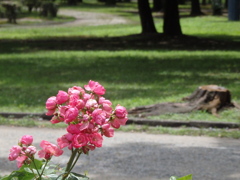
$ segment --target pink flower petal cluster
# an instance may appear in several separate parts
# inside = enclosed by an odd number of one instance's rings
[[[76,86],[69,88],[67,92],[63,91],[59,91],[57,95],[49,98],[46,103],[46,107],[48,111],[46,115],[54,115],[50,122],[55,123],[63,122],[68,124],[67,133],[61,137],[57,139],[58,147],[63,148],[67,147],[70,149],[76,148],[82,150],[82,152],[86,153],[90,150],[93,150],[97,147],[101,147],[103,140],[103,136],[110,137],[114,137],[114,128],[118,128],[122,125],[125,125],[127,120],[127,111],[124,107],[119,105],[114,109],[110,100],[105,99],[102,95],[104,95],[106,90],[100,83],[90,80],[88,84],[83,88]],[[56,96],[56,99],[52,98]]]
[[[33,141],[33,137],[30,135],[25,135],[21,138],[19,143],[25,145],[31,145]]]
[[[128,114],[126,108],[122,106],[118,105],[117,104],[115,111],[115,118],[112,120],[111,124],[114,128],[118,129],[121,125],[125,125],[128,119],[127,116]]]
[[[47,141],[43,140],[42,142],[41,140],[40,147],[43,149],[39,151],[38,154],[40,158],[43,158],[47,160],[51,159],[52,156],[56,156],[56,157],[61,155],[63,154],[63,150],[58,147],[58,146],[51,143]]]
[[[98,95],[104,95],[106,90],[105,89],[102,85],[97,82],[90,80],[88,84],[89,85],[85,85],[84,88],[88,91],[92,92]]]
[[[30,135],[24,135],[19,141],[19,145],[15,146],[14,146],[10,149],[10,153],[8,159],[11,161],[16,160],[17,162],[17,166],[19,169],[22,165],[31,163],[34,157],[34,156],[37,152],[37,150],[35,146],[31,145],[33,141],[33,137]],[[39,151],[38,154],[40,158],[44,158],[47,160],[48,160],[53,156],[58,156],[62,155],[63,152],[62,149],[55,145],[43,140],[40,145],[42,148],[43,149]]]
[[[33,137],[30,135],[24,135],[19,141],[19,145],[15,146],[14,146],[10,149],[10,153],[8,159],[11,161],[16,160],[17,162],[17,167],[19,167],[19,168],[24,164],[29,164],[30,162],[30,158],[33,157],[36,152],[37,152],[36,147],[35,147],[31,145],[33,141]]]

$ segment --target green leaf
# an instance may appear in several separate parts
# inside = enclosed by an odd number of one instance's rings
[[[65,179],[70,180],[89,180],[89,178],[87,176],[80,174],[72,172],[71,172],[67,178]]]
[[[171,176],[169,180],[177,180],[179,178],[176,176]]]
[[[33,173],[25,172],[27,171],[22,171],[22,169],[19,171],[14,171],[8,176],[3,178],[5,179],[2,180],[31,180],[35,177]]]
[[[34,163],[32,162],[31,161],[30,167],[34,169],[41,169],[41,168],[43,164],[44,163],[40,160],[36,159],[34,159]],[[34,164],[35,164],[35,165],[34,166]],[[35,168],[35,166],[36,166],[36,167]]]
[[[192,180],[192,174],[190,174],[188,175],[183,177],[179,177],[175,176],[170,177],[170,180]]]

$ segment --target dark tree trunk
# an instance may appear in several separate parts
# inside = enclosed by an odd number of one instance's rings
[[[68,0],[68,5],[77,5],[77,0]]]
[[[182,31],[181,30],[179,14],[178,5],[178,1],[174,0],[167,0],[165,1],[164,12],[164,17],[163,32],[164,34],[173,36],[176,35],[182,35]]]
[[[106,5],[116,5],[116,0],[106,0],[105,4],[106,2]]]
[[[206,5],[207,4],[206,0],[202,0],[202,5]]]
[[[228,6],[228,0],[225,0],[224,8],[225,7],[227,10]]]
[[[185,4],[186,2],[185,1],[187,0],[178,0],[178,4]]]
[[[216,16],[221,15],[222,15],[222,1],[220,0],[212,0],[213,15],[218,15]]]
[[[203,13],[201,11],[199,0],[191,0],[191,11],[190,15],[193,16],[203,15]]]
[[[138,7],[140,18],[142,30],[142,34],[149,33],[157,33],[157,31],[155,27],[151,11],[150,7],[149,2],[148,0],[138,0]]]
[[[28,12],[31,13],[33,8],[33,7],[32,3],[31,5],[27,5],[28,9]]]
[[[153,0],[153,6],[152,11],[156,11],[154,12],[161,11],[163,8],[163,0]]]

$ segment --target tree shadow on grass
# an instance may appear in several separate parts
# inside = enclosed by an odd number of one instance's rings
[[[1,95],[0,102],[5,106],[9,106],[13,104],[20,104],[23,102],[30,106],[43,105],[48,97],[56,94],[58,89],[66,90],[69,84],[82,86],[87,83],[90,79],[98,81],[107,87],[107,98],[118,100],[119,99],[132,99],[142,97],[156,98],[167,97],[193,91],[192,87],[196,88],[200,85],[207,83],[219,84],[227,87],[240,82],[235,74],[239,71],[240,67],[239,61],[237,57],[223,57],[220,55],[207,55],[196,56],[194,53],[187,56],[182,55],[170,56],[157,56],[149,57],[148,53],[141,55],[137,55],[133,53],[126,56],[121,55],[121,52],[115,52],[107,56],[90,56],[91,52],[86,56],[82,56],[84,53],[72,53],[67,56],[59,52],[58,56],[46,53],[39,56],[33,53],[31,56],[21,55],[13,57],[8,61],[0,61],[2,85],[0,89]],[[223,76],[220,74],[227,74],[232,72],[234,76]],[[240,96],[235,93],[237,98]],[[231,92],[234,94],[234,90]]]
[[[48,50],[108,50],[110,51],[139,49],[140,50],[240,50],[240,36],[228,36],[230,37],[222,36],[226,39],[231,39],[231,41],[221,40],[215,40],[216,36],[207,38],[202,38],[191,36],[168,36],[161,34],[153,34],[143,35],[138,34],[134,35],[117,37],[92,38],[84,37],[69,37],[65,38],[59,37],[54,37],[30,40],[0,40],[1,47],[0,49],[0,53],[27,52],[31,51]]]

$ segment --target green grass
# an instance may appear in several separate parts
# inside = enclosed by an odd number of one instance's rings
[[[26,28],[18,26],[4,26],[0,28],[1,53],[0,60],[0,112],[44,112],[45,102],[47,98],[57,94],[58,90],[66,90],[74,85],[83,86],[91,79],[99,82],[107,88],[106,98],[110,99],[116,106],[119,103],[127,108],[164,102],[181,102],[181,98],[190,95],[198,86],[208,84],[215,84],[223,86],[230,90],[234,101],[240,102],[240,91],[239,87],[240,81],[239,75],[240,65],[239,60],[240,52],[227,47],[226,50],[207,50],[203,51],[195,50],[183,50],[183,51],[167,48],[167,46],[163,49],[138,49],[136,48],[120,50],[113,49],[97,50],[73,50],[69,49],[59,50],[54,50],[53,44],[40,40],[51,38],[51,40],[78,39],[79,43],[78,46],[81,47],[81,38],[94,37],[108,37],[123,36],[132,34],[136,34],[141,32],[138,15],[135,12],[136,4],[131,4],[130,7],[123,3],[114,8],[112,7],[106,7],[100,4],[84,4],[82,6],[70,8],[77,10],[91,11],[111,13],[123,16],[131,20],[131,24],[122,25],[118,25],[67,27],[40,27]],[[184,34],[202,37],[208,37],[227,41],[236,42],[240,42],[239,27],[239,22],[228,22],[226,17],[222,17],[203,16],[201,17],[185,17],[180,20]],[[239,111],[235,110],[229,110],[221,113],[219,119],[207,113],[203,112],[196,112],[188,114],[169,114],[151,118],[189,121],[190,120],[198,120],[231,122],[240,123]],[[162,18],[156,15],[155,20],[158,32],[162,32]],[[27,44],[32,41],[37,43],[33,46]]]
[[[105,6],[104,3],[98,3],[94,0],[92,1],[85,2],[76,6],[64,6],[59,9],[68,9],[92,12],[106,13],[120,16],[124,17],[129,20],[129,24],[112,25],[94,26],[89,26],[71,27],[71,31],[68,27],[53,27],[39,26],[31,28],[23,28],[20,26],[4,26],[0,28],[1,39],[37,39],[53,37],[74,37],[79,36],[94,37],[105,37],[122,36],[132,34],[136,34],[141,32],[140,21],[139,16],[137,12],[137,6],[136,2],[128,3],[118,3],[115,7],[109,6]],[[209,37],[217,39],[240,41],[239,28],[239,23],[237,22],[228,21],[227,16],[207,16],[193,17],[185,16],[180,19],[183,33],[189,35],[193,35],[203,37]],[[154,19],[157,30],[161,33],[163,28],[163,20],[162,16],[157,13],[154,15]],[[57,18],[63,21],[68,19],[63,17],[61,18]],[[182,8],[189,8],[189,5],[185,6],[179,6]],[[68,20],[72,20],[70,16]]]
[[[233,109],[231,109],[219,112],[220,116],[218,117],[211,115],[208,113],[204,111],[197,111],[189,113],[182,113],[178,114],[174,113],[165,114],[158,116],[153,116],[149,117],[149,119],[156,120],[167,120],[186,121],[204,121],[219,122],[219,121],[223,122],[240,123],[240,110],[239,110],[235,108]]]
[[[99,82],[105,86],[107,90],[106,97],[113,101],[115,104],[120,103],[128,108],[160,102],[175,102],[188,95],[196,89],[199,85],[206,84],[216,84],[224,86],[230,89],[234,100],[240,100],[239,86],[240,80],[238,74],[240,69],[238,61],[239,52],[202,51],[151,51],[151,55],[148,51],[127,50],[114,52],[104,51],[61,51],[35,52],[11,54],[2,54],[0,58],[0,82],[1,88],[0,105],[0,111],[18,111],[43,112],[45,100],[49,97],[56,94],[59,89],[65,90],[75,85],[83,86],[91,79]]]
[[[37,39],[55,37],[74,37],[78,36],[93,37],[105,37],[124,36],[132,34],[137,34],[141,32],[140,22],[132,24],[122,25],[124,24],[116,25],[104,25],[96,27],[92,26],[71,27],[71,32],[68,27],[53,27],[39,26],[31,28],[25,28],[13,26],[9,27],[2,27],[0,30],[1,35],[0,39]],[[189,35],[195,35],[195,36],[212,38],[226,40],[240,41],[239,28],[239,22],[230,22],[224,17],[219,17],[205,16],[203,17],[193,17],[185,18],[181,19],[181,24],[183,33]],[[161,34],[162,28],[163,24],[162,19],[156,19],[156,27]]]
[[[226,129],[210,128],[191,128],[183,127],[175,128],[158,126],[154,127],[146,125],[142,125],[128,124],[130,125],[121,126],[121,128],[116,130],[116,131],[129,132],[144,132],[154,134],[163,134],[178,135],[199,136],[218,137],[222,137],[239,139],[240,137],[240,133],[239,129],[232,129],[224,128]],[[13,126],[22,127],[20,126],[28,127],[49,128],[59,129],[66,128],[66,124],[61,123],[57,124],[52,124],[48,121],[38,120],[36,118],[26,117],[19,119],[6,118],[0,117],[0,125],[9,126]]]

